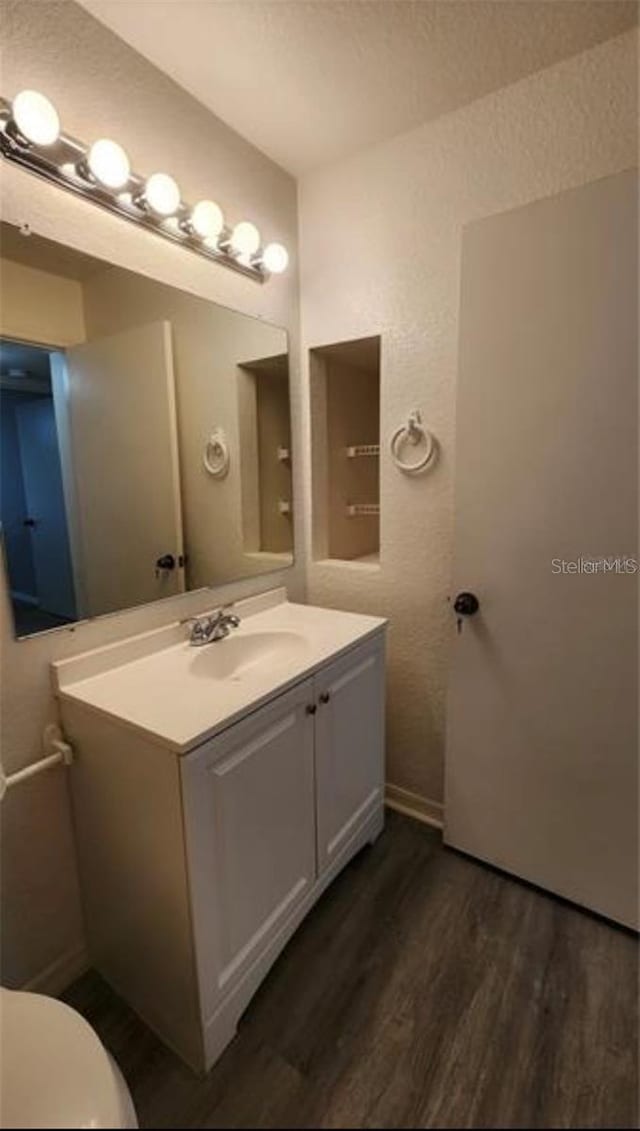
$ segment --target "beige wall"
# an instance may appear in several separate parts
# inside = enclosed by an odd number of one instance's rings
[[[145,172],[164,167],[179,179],[186,200],[213,194],[233,218],[252,217],[268,238],[282,240],[292,251],[292,266],[286,274],[262,286],[186,252],[74,198],[13,167],[3,167],[2,219],[14,224],[29,223],[34,232],[244,312],[291,329],[294,369],[297,361],[296,186],[292,179],[73,3],[1,2],[3,93],[10,96],[26,85],[41,89],[54,99],[66,130],[86,139],[113,134],[127,147],[135,167]],[[2,981],[12,986],[48,975],[43,985],[61,985],[78,964],[83,938],[66,785],[62,771],[53,771],[11,792],[2,803]],[[188,596],[81,626],[71,633],[58,633],[14,643],[6,590],[0,596],[0,638],[2,646],[2,758],[9,772],[40,756],[42,727],[56,715],[49,680],[49,661],[198,611],[211,603],[212,597]],[[228,599],[284,582],[298,598],[303,594],[302,567],[218,591],[216,597]],[[295,422],[299,419],[299,399],[294,400]]]
[[[80,282],[27,266],[5,258],[0,258],[0,335],[28,342],[64,347],[84,341],[85,334],[82,286]]]
[[[303,349],[373,334],[382,333],[381,567],[379,572],[353,566],[311,564],[308,576],[309,598],[316,603],[387,615],[391,618],[389,658],[388,780],[438,803],[442,798],[444,707],[452,617],[447,602],[451,564],[460,247],[462,226],[470,220],[502,211],[628,167],[636,163],[637,111],[637,32],[630,32],[430,123],[302,179],[299,189]],[[392,466],[385,447],[392,432],[414,407],[421,409],[426,426],[434,431],[443,449],[439,465],[425,477],[406,478]],[[309,459],[307,454],[302,487],[306,506],[310,500]]]

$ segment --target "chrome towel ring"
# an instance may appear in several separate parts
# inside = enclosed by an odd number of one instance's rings
[[[410,413],[407,424],[400,427],[393,433],[390,443],[390,450],[394,464],[402,471],[407,474],[415,474],[424,470],[433,463],[437,450],[437,443],[433,434],[423,427],[419,410],[415,410]],[[420,443],[424,443],[424,451],[420,457],[412,462],[408,462],[402,459],[401,453],[404,446],[410,444],[417,447]]]

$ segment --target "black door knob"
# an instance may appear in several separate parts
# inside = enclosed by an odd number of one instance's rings
[[[176,564],[175,557],[171,554],[165,554],[157,559],[156,564],[156,568],[159,570],[173,570]]]
[[[473,616],[479,609],[479,601],[475,594],[467,591],[462,591],[456,596],[453,606],[454,610],[458,617]]]

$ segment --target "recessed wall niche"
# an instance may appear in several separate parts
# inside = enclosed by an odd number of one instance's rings
[[[293,547],[292,505],[291,437],[290,430],[288,356],[284,354],[247,361],[238,366],[238,391],[244,544],[246,554],[290,558]]]
[[[313,502],[313,551],[315,560],[331,559],[374,565],[379,564],[380,495],[379,480],[380,428],[380,337],[376,336],[317,347],[310,351]]]

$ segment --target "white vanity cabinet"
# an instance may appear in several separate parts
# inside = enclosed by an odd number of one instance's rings
[[[319,872],[324,872],[341,853],[353,834],[381,805],[384,776],[384,674],[382,641],[355,650],[322,669],[315,678],[317,704],[315,745],[317,856]]]
[[[315,666],[308,676],[286,686],[205,741],[181,753],[87,707],[80,694],[88,695],[87,683],[61,697],[62,724],[78,755],[72,773],[74,812],[90,960],[132,1007],[196,1070],[209,1069],[232,1038],[239,1019],[267,971],[308,910],[348,860],[383,829],[384,757],[384,633],[380,628]]]
[[[310,678],[274,700],[181,760],[181,775],[196,951],[202,1007],[205,1018],[211,1017],[221,996],[246,972],[312,888],[316,877],[314,762],[314,716],[308,709],[313,707],[314,681]]]

